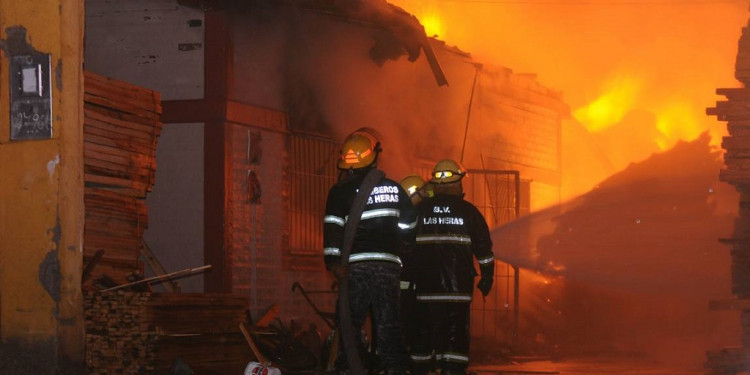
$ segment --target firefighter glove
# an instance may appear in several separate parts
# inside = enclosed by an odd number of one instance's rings
[[[493,278],[491,277],[481,277],[479,283],[478,281],[477,287],[482,293],[483,296],[487,296],[489,293],[491,289],[493,282]]]

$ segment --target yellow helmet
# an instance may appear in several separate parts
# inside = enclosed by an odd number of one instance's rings
[[[423,178],[417,175],[408,175],[400,181],[400,184],[410,197],[411,197],[418,193],[421,188],[425,186],[426,182]]]
[[[371,165],[376,161],[378,154],[381,150],[377,132],[369,128],[361,128],[349,135],[345,140],[340,150],[339,160],[336,166],[341,170],[365,168]]]
[[[430,182],[437,184],[450,183],[460,181],[465,176],[466,172],[457,162],[451,159],[445,159],[438,161],[433,170]]]

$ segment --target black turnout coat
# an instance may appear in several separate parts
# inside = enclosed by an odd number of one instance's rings
[[[470,302],[473,290],[474,277],[478,274],[474,266],[475,257],[483,276],[491,277],[494,270],[494,255],[492,249],[492,242],[486,221],[476,207],[459,196],[454,195],[440,194],[421,202],[417,207],[419,218],[417,227],[416,246],[414,252],[409,258],[405,276],[416,283],[417,299],[422,302]]]

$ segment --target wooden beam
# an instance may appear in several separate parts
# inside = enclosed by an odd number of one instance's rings
[[[206,265],[195,268],[186,269],[166,274],[143,279],[137,281],[119,285],[109,288],[101,290],[102,293],[121,289],[137,285],[160,281],[166,280],[172,278],[178,278],[188,276],[194,273],[201,272],[208,269],[212,267],[211,265]]]
[[[288,119],[286,114],[280,111],[250,105],[234,101],[226,101],[226,117],[227,121],[239,124],[261,128],[272,131],[283,132],[288,132]]]
[[[715,311],[716,310],[746,310],[750,309],[750,299],[731,299],[729,300],[715,300],[709,302],[709,310]]]
[[[231,260],[228,251],[230,247],[228,227],[229,213],[228,191],[231,187],[231,165],[230,153],[231,149],[228,144],[230,142],[229,133],[230,125],[225,122],[205,123],[204,141],[204,262],[214,265],[214,271],[205,275],[205,291],[215,293],[230,293],[232,289],[232,275]]]
[[[224,102],[219,100],[203,99],[195,99],[193,100],[176,100],[162,101],[162,112],[161,119],[162,123],[198,123],[221,122],[225,119],[226,106]]]
[[[166,270],[145,241],[146,240],[141,240],[141,255],[152,270],[156,276],[162,276],[167,274]],[[176,281],[171,279],[167,279],[164,285],[168,292],[181,292],[180,287]]]
[[[260,351],[253,339],[251,334],[247,328],[244,322],[240,322],[238,326],[244,337],[245,337],[246,341],[250,347],[253,354],[257,361],[264,366],[270,366],[270,363]]]
[[[232,270],[229,252],[231,243],[226,228],[228,228],[228,197],[227,190],[231,182],[230,146],[230,127],[226,121],[226,111],[222,110],[222,118],[205,123],[204,130],[204,262],[214,265],[214,271],[205,275],[205,292],[232,292]],[[211,11],[205,13],[205,24],[204,83],[206,100],[221,102],[226,107],[229,83],[232,79],[232,71],[233,55],[231,35],[229,26],[231,17],[226,11]]]
[[[204,97],[208,99],[226,100],[228,96],[229,83],[232,77],[233,47],[230,29],[231,17],[226,11],[210,11],[205,13],[205,34],[204,39],[205,51],[204,58],[205,62],[204,69]]]

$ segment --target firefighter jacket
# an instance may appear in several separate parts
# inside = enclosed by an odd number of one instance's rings
[[[408,271],[416,284],[417,300],[421,302],[470,302],[473,290],[474,278],[477,274],[474,263],[476,257],[483,277],[492,277],[494,272],[494,257],[491,238],[486,221],[476,207],[459,196],[441,194],[422,202],[417,206],[419,217],[415,249],[409,260]]]
[[[399,184],[389,178],[383,178],[371,191],[356,231],[348,263],[368,261],[386,261],[402,265],[401,256],[411,251],[414,245],[415,228],[417,223],[416,210],[412,205],[407,194]],[[364,173],[352,175],[333,186],[329,191],[324,219],[324,257],[327,268],[335,264],[340,264],[345,226],[354,199],[364,178]]]

